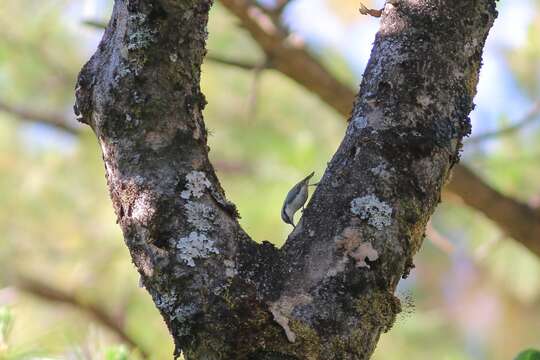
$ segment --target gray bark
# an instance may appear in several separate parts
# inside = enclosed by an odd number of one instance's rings
[[[182,351],[187,359],[369,359],[382,332],[390,329],[401,304],[393,294],[399,280],[411,270],[412,258],[421,246],[425,226],[440,198],[441,189],[458,157],[462,139],[470,130],[469,118],[479,72],[483,45],[496,14],[494,0],[404,0],[387,5],[345,136],[297,226],[281,250],[271,244],[254,242],[238,225],[236,207],[227,201],[208,157],[207,134],[201,113],[206,102],[199,86],[201,64],[205,53],[206,27],[211,0],[116,0],[111,19],[99,48],[78,76],[76,111],[80,120],[93,128],[101,146],[111,198],[133,261],[173,337],[177,355]]]

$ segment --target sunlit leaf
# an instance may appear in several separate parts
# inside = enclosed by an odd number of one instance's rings
[[[528,349],[518,354],[516,358],[513,360],[540,360],[540,351],[532,349]]]

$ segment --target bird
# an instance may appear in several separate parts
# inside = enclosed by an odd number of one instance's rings
[[[303,207],[307,200],[308,196],[308,187],[316,185],[318,184],[309,184],[309,180],[314,176],[314,171],[305,178],[296,184],[288,193],[283,204],[281,214],[282,220],[286,223],[292,225],[295,229],[294,219],[294,215],[299,209]]]

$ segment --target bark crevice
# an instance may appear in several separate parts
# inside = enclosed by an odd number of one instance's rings
[[[409,272],[414,254],[422,243],[425,226],[440,198],[441,188],[457,158],[462,138],[469,130],[468,116],[472,106],[484,42],[496,14],[494,1],[403,1],[385,7],[380,30],[353,109],[347,132],[296,228],[281,250],[266,242],[257,245],[238,225],[236,207],[228,202],[208,158],[207,134],[202,115],[206,101],[200,90],[200,68],[205,52],[206,28],[211,1],[117,0],[102,43],[78,76],[76,111],[82,123],[90,124],[101,144],[110,194],[127,245],[144,284],[167,323],[176,345],[176,356],[182,351],[187,359],[368,359],[381,333],[390,329],[401,306],[393,293],[400,278]]]

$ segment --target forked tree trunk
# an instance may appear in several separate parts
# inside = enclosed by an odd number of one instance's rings
[[[400,278],[407,275],[413,264],[412,257],[421,246],[425,225],[438,203],[442,187],[457,159],[462,140],[470,128],[468,115],[472,107],[485,39],[496,15],[495,0],[401,0],[387,4],[344,139],[329,165],[300,221],[281,250],[266,242],[258,245],[239,227],[237,209],[227,200],[208,158],[207,133],[201,114],[206,102],[200,90],[200,68],[205,52],[206,28],[211,0],[116,0],[112,17],[97,52],[83,68],[78,79],[76,111],[81,121],[91,125],[101,144],[111,198],[130,253],[146,287],[165,320],[176,344],[176,356],[182,351],[187,359],[369,359],[382,332],[390,329],[401,305],[393,293]]]

